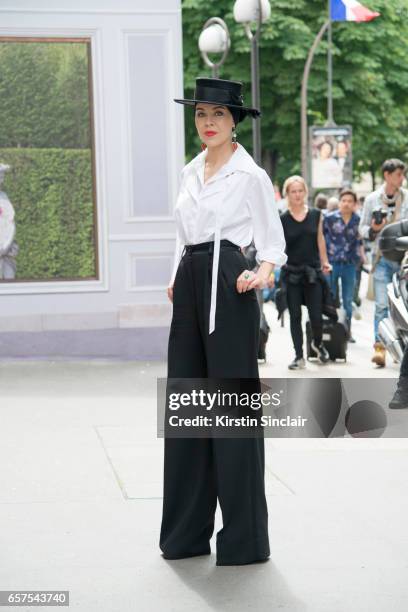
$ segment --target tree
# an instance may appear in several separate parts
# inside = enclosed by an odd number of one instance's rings
[[[406,15],[405,0],[365,0],[365,5],[381,13],[381,17],[369,23],[333,23],[334,60],[334,116],[338,124],[347,123],[353,126],[354,167],[356,172],[378,169],[384,158],[392,156],[407,157],[408,143],[408,46],[408,22]],[[265,165],[279,183],[289,174],[300,171],[300,93],[303,70],[308,52],[319,29],[327,18],[326,3],[319,0],[273,0],[271,19],[263,27],[260,49],[263,153]],[[232,47],[221,77],[240,80],[244,83],[245,103],[250,105],[250,46],[242,27],[234,22],[232,11],[234,0],[183,0],[183,33],[185,80],[185,95],[192,95],[196,76],[208,75],[208,69],[204,67],[197,46],[198,36],[205,21],[211,16],[220,16],[226,21],[231,33]],[[326,119],[327,95],[327,43],[322,41],[315,57],[309,82],[309,124],[323,124]],[[200,149],[190,111],[186,111],[186,148],[189,159]],[[247,120],[238,126],[239,141],[251,150],[251,122]]]

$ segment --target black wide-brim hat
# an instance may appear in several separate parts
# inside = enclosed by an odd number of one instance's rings
[[[193,99],[175,99],[174,101],[178,103],[191,106],[195,106],[197,103],[216,104],[222,105],[232,109],[239,109],[241,112],[240,121],[249,115],[257,119],[261,114],[258,109],[243,106],[242,82],[212,78],[197,78],[195,90]]]

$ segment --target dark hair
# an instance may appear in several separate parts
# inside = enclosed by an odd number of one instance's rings
[[[314,206],[319,210],[323,210],[327,208],[328,198],[324,193],[318,193],[315,198],[314,202]]]
[[[339,195],[339,200],[341,200],[343,196],[348,195],[352,196],[354,200],[355,204],[356,203],[358,202],[358,198],[356,193],[354,190],[350,189],[342,189]]]
[[[387,160],[383,162],[381,169],[383,175],[386,171],[387,172],[391,173],[398,169],[402,169],[404,173],[406,170],[406,166],[404,162],[396,158],[392,158]]]
[[[334,148],[333,144],[329,141],[326,140],[322,142],[318,145],[319,152],[320,151],[322,147],[326,144],[330,146],[331,152],[335,151],[334,150]]]
[[[227,105],[220,104],[219,106],[223,106],[228,109],[232,116],[234,121],[234,125],[237,126],[237,125],[243,118],[242,114],[242,110],[239,108],[231,107]],[[194,104],[194,109],[196,109],[199,103],[198,102]],[[214,103],[214,105],[219,105]]]
[[[232,115],[234,122],[235,127],[241,120],[241,109],[234,108],[226,106]]]

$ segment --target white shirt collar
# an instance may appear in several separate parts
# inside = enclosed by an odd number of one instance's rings
[[[206,185],[223,177],[238,171],[249,173],[251,174],[258,167],[253,159],[242,145],[238,144],[238,148],[232,155],[228,162],[221,167],[218,172],[205,183]],[[203,178],[205,160],[207,156],[207,149],[196,156],[186,167],[186,171],[191,171]]]

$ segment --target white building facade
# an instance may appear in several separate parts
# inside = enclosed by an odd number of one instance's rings
[[[0,282],[0,357],[91,357],[155,359],[165,358],[171,309],[165,292],[172,268],[175,235],[173,213],[181,168],[184,163],[184,130],[182,109],[172,101],[183,93],[181,0],[21,0],[0,2],[0,41],[69,39],[89,41],[91,54],[94,189],[95,193],[95,229],[98,273],[95,279],[76,280]]]

